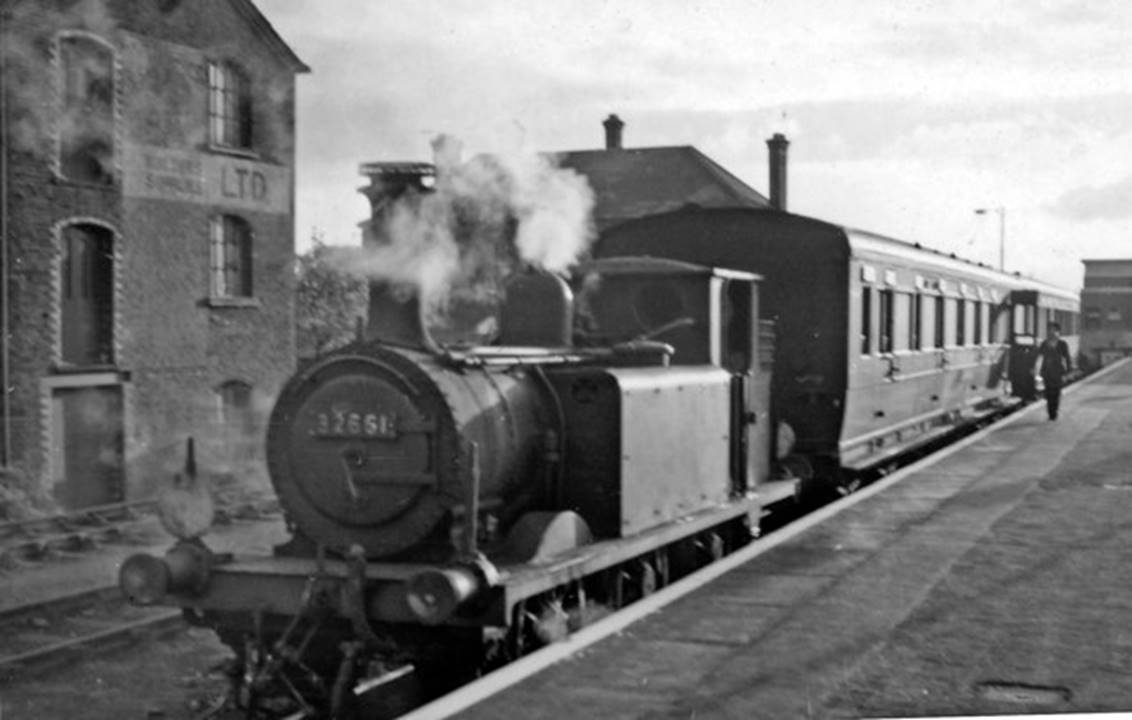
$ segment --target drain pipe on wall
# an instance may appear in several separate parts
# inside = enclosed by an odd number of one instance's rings
[[[8,120],[8,71],[7,51],[9,17],[6,9],[0,11],[0,416],[3,427],[0,468],[9,466],[11,459],[10,355],[10,274],[8,224],[8,162],[10,143]]]

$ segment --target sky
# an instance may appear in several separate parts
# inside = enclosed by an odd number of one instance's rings
[[[378,0],[256,0],[259,8],[312,72],[298,78],[296,245],[302,252],[315,234],[333,245],[361,242],[357,224],[369,216],[358,165],[371,161],[432,160],[431,139],[445,132],[463,141],[464,153],[598,149],[605,143],[601,120],[615,112],[625,123],[625,147],[693,145],[763,194],[768,193],[766,140],[779,131],[790,139],[788,197],[790,211],[894,237],[997,266],[1002,244],[1006,268],[1074,289],[1081,285],[1083,258],[1132,257],[1132,17],[1132,3],[1116,0],[855,0],[851,3],[828,0]]]

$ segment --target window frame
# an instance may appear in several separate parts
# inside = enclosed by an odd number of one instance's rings
[[[254,247],[255,235],[252,225],[243,217],[233,214],[216,214],[210,219],[209,236],[209,280],[210,286],[209,295],[214,301],[241,303],[255,303]]]
[[[887,288],[878,290],[878,320],[877,324],[878,348],[878,353],[882,355],[892,354],[895,349],[895,340],[894,336],[895,326],[895,299],[894,290]]]
[[[241,65],[229,60],[210,60],[207,65],[208,77],[208,134],[209,144],[212,149],[241,154],[254,154],[255,132],[253,117],[252,84],[250,75]]]
[[[859,336],[859,355],[866,356],[872,355],[872,349],[873,345],[872,340],[873,335],[872,320],[872,287],[867,285],[862,285],[859,317],[861,325]]]
[[[967,332],[966,321],[967,301],[962,297],[954,298],[954,340],[953,345],[956,347],[962,347],[967,345]]]
[[[942,350],[946,348],[946,297],[941,294],[935,295],[933,304],[934,308],[934,328],[933,349]]]
[[[912,351],[918,351],[923,349],[923,339],[922,335],[923,323],[923,305],[922,301],[923,297],[922,293],[915,291],[910,294],[909,306],[908,343],[908,349]]]
[[[55,35],[57,113],[54,166],[57,177],[63,182],[100,187],[113,186],[119,183],[117,134],[118,130],[118,90],[117,55],[115,46],[96,34],[80,31],[62,31]],[[73,74],[70,57],[78,57],[82,66],[89,67],[92,61],[105,62],[107,87],[105,91],[104,108],[92,109],[88,82],[87,93],[82,100],[72,91]],[[83,177],[70,172],[76,156],[86,147],[90,147],[92,139],[105,145],[108,159],[100,163],[102,172]],[[94,51],[72,55],[68,48],[77,47],[84,45]],[[72,129],[65,118],[78,115],[84,121]],[[107,127],[100,132],[90,132],[100,116]]]

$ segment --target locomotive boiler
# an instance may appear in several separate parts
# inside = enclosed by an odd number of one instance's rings
[[[725,554],[751,537],[768,496],[792,491],[790,484],[768,483],[772,336],[758,321],[758,276],[657,258],[610,258],[582,267],[573,288],[556,276],[524,273],[512,282],[500,314],[500,342],[489,346],[438,346],[425,328],[417,299],[375,284],[366,339],[312,363],[285,385],[273,410],[267,440],[269,471],[293,537],[268,557],[214,554],[202,538],[183,538],[163,557],[135,555],[120,568],[120,587],[137,604],[178,604],[194,622],[214,628],[236,654],[231,668],[232,704],[249,713],[307,713],[308,718],[389,715],[401,708],[390,689],[398,686],[417,701],[556,638],[605,609],[618,607]]]

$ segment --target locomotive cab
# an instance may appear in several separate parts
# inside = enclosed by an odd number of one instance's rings
[[[677,367],[711,366],[729,374],[730,418],[726,433],[736,441],[730,443],[729,470],[734,493],[758,490],[763,505],[793,494],[793,486],[778,487],[756,482],[768,476],[770,461],[770,382],[773,335],[760,331],[758,299],[759,275],[654,257],[611,257],[585,265],[578,272],[576,333],[581,341],[615,345],[664,342],[672,347],[670,364]]]

